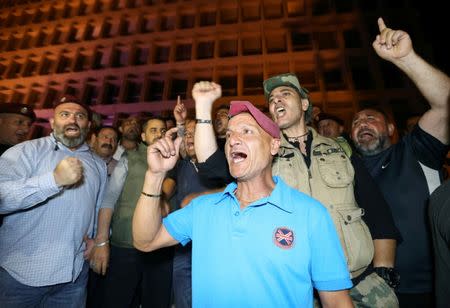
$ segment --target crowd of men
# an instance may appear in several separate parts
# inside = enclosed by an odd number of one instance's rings
[[[378,56],[396,66],[411,79],[431,106],[398,142],[393,143],[394,125],[385,111],[374,107],[360,110],[354,115],[348,134],[343,119],[328,113],[314,113],[308,90],[301,85],[301,77],[287,72],[264,80],[263,87],[269,116],[249,101],[234,101],[214,108],[214,104],[221,96],[221,85],[204,80],[195,84],[191,92],[195,103],[195,119],[189,118],[185,105],[179,99],[173,111],[173,126],[160,117],[149,117],[143,124],[135,115],[123,120],[118,127],[102,126],[91,129],[93,113],[89,106],[75,97],[66,95],[55,101],[51,135],[27,141],[30,128],[37,116],[29,106],[16,103],[0,103],[0,214],[3,221],[0,227],[0,307],[7,307],[214,307],[248,306],[279,307],[447,307],[450,288],[450,258],[449,181],[444,182],[443,164],[449,149],[450,78],[417,55],[407,32],[388,28],[380,17],[378,21],[379,33],[372,45]]]

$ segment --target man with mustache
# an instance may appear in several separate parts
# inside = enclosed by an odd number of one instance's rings
[[[382,272],[388,270],[393,271],[396,241],[399,237],[387,205],[376,185],[359,159],[353,155],[349,157],[344,147],[335,140],[320,135],[311,127],[307,126],[312,114],[312,108],[307,90],[302,87],[294,74],[289,73],[271,77],[264,81],[264,91],[271,115],[282,131],[280,150],[273,164],[273,173],[281,177],[291,186],[315,198],[325,205],[332,216],[348,261],[348,267],[351,274],[354,286],[349,292],[355,306],[365,304],[371,307],[398,307],[398,302],[393,289],[399,281],[388,276],[384,276]]]
[[[387,28],[381,17],[378,21],[379,33],[373,43],[373,48],[382,59],[392,62],[412,80],[429,103],[431,108],[421,116],[414,129],[396,144],[391,144],[390,136],[394,133],[394,127],[384,111],[374,108],[363,109],[353,117],[351,137],[358,151],[362,156],[365,164],[376,181],[390,206],[395,222],[403,237],[403,241],[396,249],[396,267],[400,273],[401,279],[397,293],[401,307],[433,307],[433,270],[430,231],[427,220],[427,205],[430,194],[442,182],[442,169],[449,142],[449,113],[450,77],[432,66],[414,52],[411,39],[405,31]]]
[[[86,298],[86,287],[89,267],[85,261],[86,247],[84,239],[92,236],[95,210],[101,203],[107,179],[105,163],[97,156],[93,155],[85,141],[90,125],[90,108],[74,97],[64,96],[56,104],[50,124],[54,132],[49,136],[21,143],[6,151],[0,158],[0,214],[5,214],[3,225],[0,229],[0,307],[11,307],[39,306],[46,307],[84,307]]]
[[[118,143],[118,134],[115,128],[108,126],[102,126],[93,134],[92,138],[93,144],[93,148],[94,152],[102,158],[105,162],[107,166],[108,176],[111,175],[118,161],[114,159],[113,155],[117,149]]]
[[[29,131],[36,117],[32,107],[25,104],[13,103],[0,103],[0,156],[9,148],[23,141],[27,140]]]
[[[120,135],[120,140],[116,151],[114,154],[113,158],[118,161],[121,157],[124,152],[128,150],[129,151],[136,149],[141,140],[141,126],[139,118],[132,115],[122,121],[118,128]]]
[[[97,274],[106,275],[103,284],[104,294],[97,294],[104,307],[138,307],[169,307],[171,294],[173,248],[163,249],[145,255],[133,247],[131,231],[131,221],[133,212],[140,194],[145,175],[147,146],[151,145],[164,136],[166,132],[166,124],[162,118],[152,117],[146,121],[142,128],[141,139],[144,143],[138,143],[136,150],[128,150],[124,152],[109,180],[104,200],[99,211],[98,226],[95,241],[102,244],[94,248],[91,259],[91,267]],[[173,180],[167,178],[165,189],[166,194],[171,194],[174,186]],[[129,122],[123,126],[122,134],[132,134],[132,130],[127,128],[134,124]],[[167,212],[168,208],[161,204]],[[94,302],[99,300],[94,298]]]
[[[180,243],[184,245],[192,241],[192,303],[193,307],[307,307],[313,307],[313,286],[319,290],[319,294],[326,307],[353,307],[347,290],[351,285],[342,250],[331,219],[322,205],[311,198],[289,187],[279,177],[272,177],[272,160],[280,145],[280,131],[276,124],[249,102],[231,101],[225,149],[230,172],[235,179],[224,191],[199,197],[183,208],[171,214],[162,222],[159,206],[162,184],[168,170],[172,169],[176,162],[182,140],[179,136],[175,141],[169,136],[150,146],[147,156],[148,167],[142,192],[133,217],[133,239],[135,247],[143,251],[150,251]],[[198,94],[196,99],[210,95],[204,92]],[[198,86],[206,90],[210,88],[207,84]],[[175,132],[176,127],[167,134]]]

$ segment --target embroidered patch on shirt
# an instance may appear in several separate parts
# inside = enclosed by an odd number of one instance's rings
[[[286,227],[279,227],[275,229],[275,230],[273,238],[275,244],[279,247],[283,249],[289,249],[293,247],[294,241],[294,232],[288,228]]]

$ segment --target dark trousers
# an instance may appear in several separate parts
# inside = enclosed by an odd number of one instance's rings
[[[175,249],[173,265],[173,280],[174,298],[175,308],[188,308],[192,307],[192,282],[191,284],[192,277],[191,273],[192,267],[191,263],[192,257],[192,247],[191,242],[185,246],[177,245]]]
[[[101,275],[96,273],[91,269],[89,269],[89,274],[87,292],[87,299],[86,308],[98,308],[102,306],[102,302],[104,297],[104,288],[105,284],[106,276]]]
[[[397,293],[397,297],[399,301],[399,307],[402,308],[433,308],[435,307],[434,302],[434,298],[432,293]]]
[[[151,307],[169,307],[171,302],[172,282],[173,247],[165,248],[153,252],[147,253],[141,252],[133,248],[123,248],[111,245],[111,250],[109,267],[106,276],[104,294],[103,307],[112,308],[139,307],[139,303],[141,308]]]

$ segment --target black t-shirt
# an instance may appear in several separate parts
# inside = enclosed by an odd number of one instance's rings
[[[1,144],[0,145],[0,156],[8,149],[12,146],[11,145]]]
[[[204,192],[208,190],[208,187],[203,184],[200,179],[198,175],[196,164],[188,158],[178,160],[174,168],[168,172],[167,177],[173,179],[176,183],[176,190],[172,202],[174,209],[179,209],[182,201],[187,196],[192,193]]]
[[[354,182],[354,190],[355,198],[359,206],[364,209],[365,213],[363,218],[370,230],[373,239],[397,239],[397,246],[402,240],[400,233],[396,226],[390,209],[381,191],[373,178],[365,166],[361,158],[357,155],[351,155],[351,161],[355,171]]]
[[[401,279],[398,291],[402,293],[423,293],[432,291],[432,264],[430,235],[426,211],[429,195],[428,186],[419,161],[428,167],[437,170],[442,170],[442,166],[448,147],[416,125],[411,133],[402,138],[400,142],[373,156],[366,156],[362,158],[370,173],[377,183],[390,207],[396,226],[400,230],[403,241],[397,246],[396,267],[400,273]]]
[[[230,183],[234,180],[230,174],[226,157],[223,151],[218,148],[205,162],[197,164],[198,170],[198,174],[202,182],[210,188],[216,188],[223,187]]]
[[[447,308],[449,304],[448,294],[450,294],[450,211],[450,180],[446,181],[430,195],[429,212],[430,222],[434,247],[435,275],[435,283],[436,305],[437,308]]]

